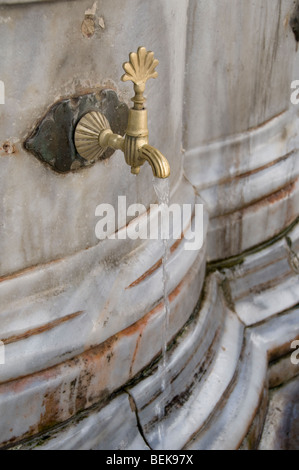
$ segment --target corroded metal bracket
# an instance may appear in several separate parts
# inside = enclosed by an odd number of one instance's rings
[[[128,118],[128,106],[124,103],[120,102],[116,94],[113,90],[105,89],[92,92],[84,95],[72,97],[63,100],[53,105],[48,111],[44,117],[24,143],[25,149],[31,152],[40,160],[48,164],[56,171],[63,173],[89,166],[93,164],[100,159],[102,160],[111,156],[116,151],[112,148],[107,148],[104,152],[96,154],[92,159],[87,159],[83,157],[78,153],[74,144],[74,134],[76,125],[84,115],[89,112],[100,112],[110,124],[111,129],[117,134],[124,135],[126,129]]]

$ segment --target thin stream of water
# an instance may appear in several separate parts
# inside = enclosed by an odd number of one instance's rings
[[[159,370],[161,377],[161,400],[156,409],[156,414],[158,418],[158,437],[161,449],[165,451],[165,435],[163,423],[165,412],[166,401],[170,384],[167,371],[167,341],[169,325],[169,319],[170,311],[168,285],[169,276],[167,270],[167,263],[169,256],[169,239],[162,239],[163,246],[162,267],[163,296],[164,300],[164,310],[162,332],[161,342],[162,344],[161,351],[162,349],[162,360],[159,366]],[[163,217],[163,205],[169,207],[170,192],[168,179],[163,179],[153,178],[153,185],[158,198],[158,202],[162,207],[162,219]]]

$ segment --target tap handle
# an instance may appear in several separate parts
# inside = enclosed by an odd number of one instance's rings
[[[120,79],[125,82],[129,80],[133,82],[134,86],[135,96],[131,99],[134,103],[133,109],[142,110],[144,106],[145,99],[143,95],[145,88],[146,81],[151,78],[156,78],[158,74],[155,69],[159,62],[157,59],[154,59],[154,53],[150,51],[147,51],[145,47],[138,47],[137,53],[131,52],[129,55],[130,61],[123,64],[123,68],[126,73]]]

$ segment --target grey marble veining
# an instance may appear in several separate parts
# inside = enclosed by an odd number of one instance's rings
[[[257,447],[267,410],[268,380],[268,362],[287,352],[292,341],[299,335],[298,316],[298,307],[281,314],[276,311],[272,318],[245,329],[238,319],[236,314],[230,310],[223,299],[221,276],[216,273],[209,277],[205,298],[195,319],[183,331],[174,347],[169,351],[167,372],[169,380],[173,377],[172,386],[168,386],[163,392],[158,393],[161,386],[161,368],[154,367],[148,376],[127,390],[134,400],[132,404],[137,413],[142,433],[152,449],[166,448],[176,450],[183,448],[187,450],[212,449],[251,449]],[[92,448],[94,436],[92,431],[89,435],[89,429],[96,430],[101,437],[105,421],[100,425],[97,412],[93,412],[86,420],[79,423],[73,421],[59,432],[49,435],[47,441],[39,448],[70,448],[74,445],[86,448]],[[218,339],[211,342],[209,354],[203,352],[213,335],[210,322],[217,328],[215,321],[219,315],[226,319]],[[264,431],[266,438],[262,440],[260,446],[272,447],[270,441],[274,431],[267,437],[268,430],[273,428],[271,411],[267,418],[269,422]],[[159,407],[159,402],[166,404],[167,412],[162,421],[156,421],[155,417]],[[126,444],[128,449],[140,448],[133,435]],[[118,410],[114,409],[111,422],[117,422]],[[33,441],[24,448],[34,448],[37,442]],[[119,432],[115,434],[115,447],[117,449]],[[194,339],[199,333],[200,337],[199,345]],[[78,431],[81,430],[82,441],[78,440]],[[104,408],[99,414],[107,413]]]
[[[259,450],[298,450],[299,442],[298,436],[299,428],[299,379],[295,378],[290,382],[286,384],[281,388],[272,391],[269,403],[269,409],[259,447]]]
[[[196,187],[207,204],[211,218],[208,240],[208,259],[212,261],[228,258],[236,255],[274,237],[297,218],[299,205],[298,184],[298,108],[290,102],[292,80],[297,79],[298,71],[295,38],[289,22],[295,8],[292,0],[278,1],[239,2],[235,0],[227,0],[223,2],[199,2],[191,0],[189,6],[189,21],[187,37],[186,90],[184,111],[185,129],[183,137],[184,153],[184,170],[187,177]]]
[[[0,337],[5,342],[6,364],[0,367],[0,445],[15,445],[22,439],[34,439],[23,448],[78,449],[232,449],[257,447],[267,409],[269,389],[296,374],[288,364],[291,342],[299,337],[298,321],[299,225],[282,234],[298,218],[299,196],[298,110],[290,102],[290,81],[299,78],[294,35],[288,23],[294,7],[292,0],[228,0],[209,2],[194,0],[103,0],[46,1],[0,1],[0,78],[5,84],[5,104],[0,107]],[[164,311],[162,276],[162,245],[152,240],[106,240],[99,242],[95,236],[95,207],[103,202],[117,206],[119,194],[127,196],[127,204],[140,202],[147,208],[156,201],[150,166],[144,166],[139,177],[132,176],[120,152],[92,167],[65,175],[56,174],[22,148],[25,139],[48,109],[60,99],[105,88],[113,89],[121,101],[130,104],[132,86],[121,82],[122,64],[140,44],[153,51],[160,62],[158,79],[149,81],[146,92],[151,141],[171,162],[171,202],[193,205],[204,202],[204,243],[199,253],[184,250],[188,231],[194,228],[194,217],[186,222],[181,243],[171,240],[168,284],[170,308],[167,366],[163,367],[161,358]],[[146,224],[146,212],[132,221],[134,226]],[[206,260],[213,261],[205,286]],[[277,445],[267,436],[260,445]],[[270,412],[265,431],[278,427],[272,426]],[[86,26],[86,16],[94,24],[90,31]],[[118,397],[110,399],[115,390],[120,390]],[[154,219],[158,214],[151,210],[148,215]],[[125,230],[125,221],[116,228]],[[180,226],[177,217],[172,228]]]
[[[98,411],[82,416],[76,421],[70,425],[66,425],[55,432],[50,432],[47,437],[42,437],[37,439],[26,445],[21,446],[21,450],[147,450],[149,449],[138,430],[136,416],[127,394],[122,394]]]
[[[247,257],[242,263],[226,273],[230,281],[232,298],[235,303],[235,309],[241,320],[247,325],[251,325],[272,316],[274,312],[283,312],[295,306],[299,303],[299,274],[294,269],[292,265],[289,249],[285,238],[283,238],[273,245]],[[298,241],[298,223],[290,233],[286,236],[292,238],[295,248]]]
[[[6,105],[1,107],[0,150],[0,186],[2,234],[0,245],[1,256],[0,275],[11,274],[25,268],[73,254],[97,244],[94,229],[94,209],[102,202],[109,203],[116,207],[118,195],[125,195],[129,204],[138,202],[148,207],[155,199],[152,181],[152,172],[148,164],[143,167],[140,176],[132,175],[121,153],[117,151],[107,162],[98,162],[92,168],[66,175],[55,174],[21,147],[25,139],[51,105],[61,98],[83,93],[92,88],[108,87],[116,90],[120,99],[129,105],[132,94],[132,85],[119,81],[123,72],[122,65],[128,58],[128,54],[142,45],[153,51],[160,62],[158,69],[159,79],[149,81],[147,88],[147,103],[151,143],[168,157],[171,167],[171,186],[175,186],[180,178],[182,162],[181,147],[183,89],[184,72],[177,73],[177,62],[184,62],[187,13],[188,1],[176,1],[175,8],[172,1],[156,0],[149,2],[134,0],[127,2],[116,0],[96,4],[95,16],[98,27],[93,37],[89,38],[83,36],[81,29],[87,11],[92,9],[94,2],[87,0],[80,1],[42,2],[22,6],[14,5],[0,7],[1,69],[1,79],[6,85]],[[157,10],[161,27],[156,34],[152,34]],[[13,148],[12,153],[7,153],[3,147],[8,141]],[[99,18],[104,18],[105,28],[98,26]]]

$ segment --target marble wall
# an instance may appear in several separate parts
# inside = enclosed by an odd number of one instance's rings
[[[0,309],[1,339],[5,344],[6,361],[0,370],[1,443],[6,445],[39,432],[54,423],[60,423],[93,404],[105,399],[149,365],[161,352],[163,340],[162,333],[164,318],[162,257],[164,252],[163,242],[153,240],[98,240],[95,235],[95,210],[99,203],[111,203],[116,209],[119,196],[127,196],[127,204],[142,203],[147,208],[157,201],[152,182],[152,173],[149,165],[144,165],[138,177],[132,175],[120,152],[115,152],[110,159],[96,163],[91,167],[65,174],[55,172],[24,149],[23,143],[51,106],[62,98],[104,88],[113,89],[128,106],[133,93],[131,84],[121,82],[122,64],[141,45],[154,52],[159,61],[158,79],[149,81],[146,91],[149,120],[150,142],[167,156],[171,166],[170,189],[172,202],[192,205],[201,201],[183,174],[181,145],[183,110],[184,74],[185,52],[188,0],[156,0],[148,2],[142,0],[94,2],[82,0],[50,2],[0,2],[1,78],[6,87],[6,104],[0,108],[0,228]],[[171,236],[168,266],[170,273],[168,285],[170,316],[167,340],[171,341],[191,316],[200,296],[206,270],[206,243],[199,252],[184,250],[186,238],[195,223],[191,213],[183,228],[184,236],[179,242]],[[135,225],[147,223],[145,213],[134,221]],[[150,218],[158,217],[154,211],[149,211]],[[115,228],[125,230],[125,224]],[[205,214],[205,233],[207,229],[207,219]]]
[[[6,84],[6,105],[1,107],[0,148],[0,162],[1,222],[2,234],[0,242],[0,276],[8,275],[25,268],[66,256],[95,245],[97,241],[94,231],[95,220],[94,213],[96,206],[102,202],[116,205],[118,194],[127,196],[128,204],[139,202],[147,206],[155,200],[150,167],[144,166],[138,178],[131,174],[121,153],[117,151],[107,162],[99,162],[90,169],[65,175],[57,174],[23,150],[22,144],[30,132],[52,104],[63,97],[106,86],[117,91],[121,100],[129,104],[133,93],[131,84],[121,82],[120,78],[123,73],[122,64],[128,60],[129,51],[136,51],[139,45],[143,45],[149,50],[153,50],[160,61],[158,68],[159,76],[157,80],[149,80],[147,88],[150,142],[166,155],[170,162],[172,188],[181,178],[181,137],[184,70],[177,65],[184,63],[188,0],[145,2],[141,0],[98,2],[84,1],[38,2],[28,5],[12,4],[8,6],[0,6],[1,64],[1,80]],[[94,13],[95,32],[91,37],[87,37],[83,23],[90,10]]]
[[[208,245],[208,256],[210,260],[218,260],[237,255],[277,235],[297,217],[299,201],[298,186],[299,157],[298,152],[298,110],[290,101],[294,65],[296,61],[296,41],[289,23],[294,10],[294,2],[287,0],[246,1],[230,0],[210,2],[191,0],[189,4],[189,19],[187,40],[184,124],[185,173],[207,203],[211,217]]]
[[[298,274],[296,270],[298,229],[295,225],[299,205],[298,110],[290,102],[291,82],[298,71],[295,39],[289,23],[295,3],[290,0],[134,0],[0,1],[0,78],[5,84],[5,105],[0,105],[0,336],[6,348],[6,364],[0,367],[0,444],[10,446],[65,421],[108,399],[114,390],[123,392],[102,412],[88,418],[86,427],[82,423],[82,447],[99,434],[97,424],[122,403],[131,428],[128,435],[124,423],[115,439],[128,437],[127,446],[160,447],[156,421],[153,426],[153,395],[161,383],[161,368],[151,370],[151,377],[123,390],[125,385],[148,367],[161,353],[163,339],[161,334],[164,319],[162,245],[152,240],[97,240],[95,233],[95,209],[102,201],[116,206],[119,194],[127,196],[127,203],[143,203],[147,209],[156,201],[150,167],[145,165],[138,177],[132,175],[120,151],[88,168],[64,174],[57,173],[24,150],[23,143],[50,107],[62,98],[111,87],[128,106],[132,95],[131,84],[121,82],[122,64],[142,44],[160,60],[158,79],[149,81],[146,92],[149,117],[150,143],[165,154],[171,165],[171,203],[188,204],[204,203],[204,247],[191,253],[184,249],[188,233],[194,226],[194,216],[185,223],[182,241],[170,240],[168,295],[170,303],[170,318],[167,341],[173,345],[169,374],[181,371],[169,396],[168,438],[177,448],[236,447],[245,439],[267,384],[268,357],[280,348],[286,354],[289,342],[297,333]],[[76,427],[61,438],[56,436],[54,447],[75,445]],[[129,406],[134,400],[147,443],[142,440]],[[207,257],[210,270],[221,271],[208,276],[205,294],[199,303],[205,279]],[[273,249],[255,249],[277,236]],[[215,413],[224,392],[228,398],[220,414]],[[176,402],[177,390],[185,404],[180,415]],[[120,419],[95,446],[102,447]],[[242,267],[231,268],[231,263],[243,262],[244,251],[249,257]],[[135,225],[146,223],[146,213],[133,221]],[[252,371],[259,361],[263,364],[257,377]],[[280,233],[294,222],[287,239]],[[206,372],[211,389],[200,380]],[[210,424],[205,434],[201,431],[207,418]],[[216,262],[233,257],[225,265]],[[277,333],[283,325],[283,340]],[[265,328],[258,324],[270,319]],[[191,416],[199,416],[195,426]]]

